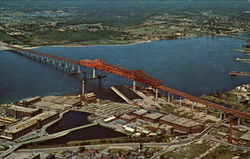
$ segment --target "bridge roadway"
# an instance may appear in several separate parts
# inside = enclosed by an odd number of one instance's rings
[[[23,52],[40,55],[40,56],[44,56],[73,63],[78,65],[87,67],[108,72],[114,74],[133,80],[139,82],[146,84],[146,85],[154,87],[178,96],[189,100],[195,102],[203,104],[207,106],[223,112],[229,113],[229,114],[237,116],[237,117],[249,120],[250,118],[250,114],[245,113],[222,106],[196,97],[176,90],[169,88],[160,84],[162,83],[157,79],[150,77],[144,73],[140,70],[130,70],[112,65],[107,64],[103,62],[103,61],[99,59],[93,60],[85,60],[77,61],[68,59],[61,57],[56,56],[38,52],[17,47],[8,45],[5,47],[7,47],[13,51],[19,53],[20,51]]]

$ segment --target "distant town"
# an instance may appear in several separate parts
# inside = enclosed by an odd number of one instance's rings
[[[9,44],[32,46],[55,45],[96,45],[119,44],[126,44],[152,40],[161,40],[191,37],[211,35],[216,36],[223,36],[241,33],[245,33],[249,32],[249,23],[248,12],[242,12],[241,15],[233,16],[229,14],[221,13],[217,13],[212,10],[196,12],[188,11],[180,13],[173,12],[167,13],[153,13],[146,16],[140,17],[136,15],[129,17],[130,24],[117,24],[113,19],[109,20],[98,19],[94,20],[88,19],[82,19],[81,15],[88,16],[84,11],[71,9],[36,11],[31,14],[2,7],[0,8],[1,24],[0,28],[1,42]],[[124,18],[118,16],[117,19]],[[73,19],[78,18],[77,21]]]

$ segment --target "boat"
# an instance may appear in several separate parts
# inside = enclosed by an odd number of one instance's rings
[[[237,71],[231,71],[229,74],[232,76],[237,76],[238,75]]]

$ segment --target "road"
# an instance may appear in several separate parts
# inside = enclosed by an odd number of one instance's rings
[[[162,147],[164,148],[163,151],[155,155],[154,158],[156,158],[160,156],[168,150],[168,148],[175,146],[179,146],[191,143],[192,142],[196,141],[202,137],[206,134],[213,128],[214,124],[211,125],[198,135],[192,138],[193,139],[188,139],[181,142],[175,143],[143,143],[143,146],[148,147]],[[22,149],[17,151],[20,152],[45,152],[45,153],[62,151],[65,150],[74,150],[84,146],[73,146],[71,147],[58,147],[48,148],[30,149]],[[127,147],[139,146],[141,144],[139,143],[118,143],[116,144],[108,144],[90,145],[86,145],[83,147],[88,148],[95,148],[112,146],[113,147],[122,147],[120,148]]]
[[[151,159],[156,159],[160,158],[160,156],[167,152],[169,148],[177,147],[192,143],[202,138],[203,137],[211,131],[214,126],[221,123],[225,121],[226,120],[221,120],[223,121],[220,121],[216,123],[212,124],[209,126],[198,135],[192,138],[185,140],[181,141],[181,142],[169,144],[161,151],[157,153],[153,156],[152,155]]]
[[[0,159],[5,157],[7,156],[17,149],[21,146],[25,144],[34,143],[34,142],[38,142],[46,140],[48,140],[60,137],[66,135],[71,132],[74,131],[82,129],[96,125],[97,125],[97,123],[93,123],[91,124],[85,125],[70,129],[56,133],[45,136],[43,136],[39,138],[28,141],[17,143],[16,145],[12,146],[7,150],[0,155]]]

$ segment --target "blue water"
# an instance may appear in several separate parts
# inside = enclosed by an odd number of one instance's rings
[[[113,138],[120,137],[124,137],[128,136],[122,133],[118,132],[117,132],[109,128],[104,127],[97,125],[98,126],[94,126],[78,130],[71,132],[68,134],[64,136],[57,138],[45,141],[39,143],[39,145],[52,145],[65,144],[71,141],[87,140],[92,139],[96,139]]]
[[[61,119],[57,122],[52,125],[45,130],[50,134],[56,133],[65,130],[70,129],[76,127],[77,127],[88,124],[90,123],[87,118],[87,117],[89,114],[89,113],[74,111],[70,111],[66,113],[65,113]]]
[[[99,58],[110,64],[116,65],[130,69],[142,69],[146,73],[153,77],[160,79],[162,83],[169,87],[197,96],[204,94],[227,91],[240,84],[250,82],[250,78],[241,76],[237,77],[231,77],[228,73],[233,70],[250,72],[249,64],[234,61],[236,57],[245,58],[246,55],[239,53],[233,53],[232,49],[240,49],[242,44],[244,44],[244,40],[220,37],[201,37],[195,38],[163,41],[154,41],[149,43],[145,43],[133,45],[121,46],[103,46],[81,47],[42,47],[34,50],[76,60],[87,59],[94,59]],[[67,76],[66,74],[55,69],[7,51],[0,51],[0,103],[2,103],[19,100],[27,97],[53,95],[74,94],[79,94],[81,89],[81,79],[84,78],[79,76],[71,77]],[[126,84],[132,85],[132,81],[106,73],[107,77],[101,81],[95,80],[91,80],[87,81],[87,92],[94,91],[100,97],[118,100],[116,96],[109,90],[109,85]],[[91,74],[91,70],[89,70],[89,77]]]

